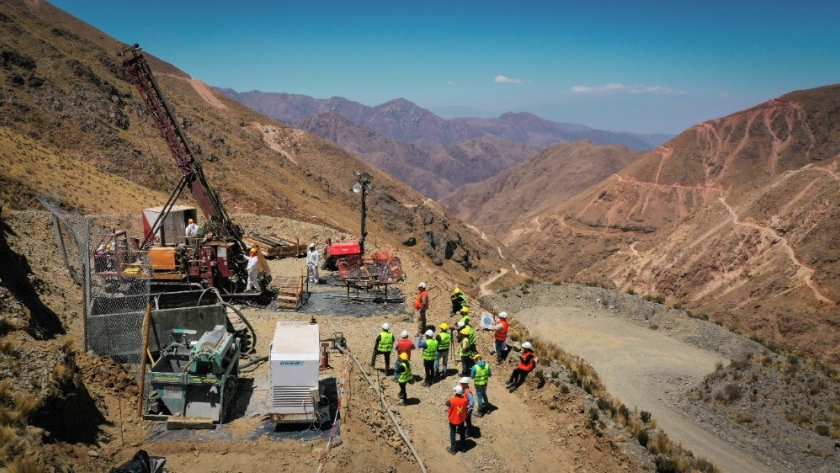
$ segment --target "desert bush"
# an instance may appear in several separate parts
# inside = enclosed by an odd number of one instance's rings
[[[594,408],[590,408],[589,415],[590,415],[590,419],[593,423],[599,420],[599,413],[598,409]]]
[[[670,453],[672,449],[672,445],[667,435],[663,432],[659,431],[653,441],[648,444],[648,449],[651,453],[658,454],[664,454],[666,455]]]
[[[647,447],[647,446],[649,442],[649,436],[646,430],[642,429],[637,432],[636,438],[639,443],[642,447]]]
[[[629,295],[636,295],[636,292],[631,288],[630,288],[625,292]]]
[[[524,281],[525,284],[532,285],[536,282],[535,279],[528,277],[530,278],[526,278]]]
[[[564,384],[560,387],[560,393],[564,395],[566,395],[570,393],[570,390],[568,386]]]
[[[4,339],[0,341],[0,352],[6,355],[17,359],[20,355],[20,351],[14,341],[10,339]]]
[[[822,436],[829,436],[829,428],[827,425],[822,424],[814,426],[814,431],[818,434]]]
[[[646,424],[650,421],[651,417],[651,415],[649,412],[645,411],[641,411],[640,414],[640,419]]]
[[[672,307],[677,310],[681,310],[682,308],[681,304],[679,303],[675,303]]]
[[[33,456],[27,456],[25,457],[15,459],[13,463],[7,465],[7,469],[8,473],[39,473],[44,471]]]
[[[659,326],[656,324],[651,324],[649,327],[649,329],[654,330],[658,330]]]
[[[662,456],[657,456],[655,459],[656,473],[680,473],[677,463],[672,459],[668,457]]]
[[[723,387],[723,392],[725,400],[731,403],[741,398],[743,394],[743,388],[738,384],[734,383],[730,383]]]

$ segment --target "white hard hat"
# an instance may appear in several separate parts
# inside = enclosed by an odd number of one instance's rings
[[[401,338],[408,338],[409,336],[409,332],[407,330],[403,330],[401,333]]]
[[[424,282],[420,282],[422,283],[419,283],[418,287],[420,288],[424,288],[425,290],[426,286],[426,283]]]
[[[426,336],[428,337],[432,337],[434,334],[435,333],[431,330],[427,330],[425,333]]]
[[[456,394],[460,395],[463,394],[463,389],[461,385],[459,384],[460,385],[456,385],[453,389],[455,393]]]
[[[503,318],[503,319],[507,317],[507,313],[503,311],[498,314],[498,317]]]
[[[522,344],[522,348],[525,349],[531,349],[532,347],[531,343],[530,342],[526,342]]]
[[[469,384],[470,380],[470,378],[468,377],[463,377],[460,379],[460,383],[463,384]]]
[[[388,331],[390,328],[389,324],[387,323],[383,323],[382,328],[383,330]]]
[[[458,329],[459,328],[463,328],[465,325],[463,321],[459,321],[457,324]]]
[[[316,245],[315,243],[311,243],[309,246],[309,248],[313,249],[317,246]]]

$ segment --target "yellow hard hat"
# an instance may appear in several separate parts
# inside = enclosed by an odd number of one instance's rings
[[[400,353],[399,358],[404,361],[408,360],[408,354],[406,353]]]
[[[461,293],[461,289],[459,287],[455,287],[454,292],[456,294],[457,294]]]
[[[448,324],[444,322],[440,324],[440,329],[444,331],[447,331],[449,329]]]
[[[470,313],[470,309],[467,307],[462,307],[460,311],[461,314],[468,314]]]
[[[481,359],[481,355],[480,354],[476,354],[471,358],[476,361],[477,361]]]
[[[188,219],[188,223],[194,223],[194,220],[192,219]]]
[[[469,335],[469,331],[466,327],[460,330],[461,335],[462,334],[465,335]]]
[[[252,247],[250,250],[251,255],[252,254],[256,254],[257,253],[257,249],[256,247]]]

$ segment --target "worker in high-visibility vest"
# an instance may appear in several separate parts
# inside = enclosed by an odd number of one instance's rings
[[[383,355],[385,360],[385,365],[386,377],[389,373],[390,363],[390,355],[394,345],[394,336],[390,331],[390,327],[388,323],[384,323],[382,326],[382,331],[375,340],[370,366],[375,369],[375,363],[377,355]]]
[[[452,336],[449,330],[449,326],[445,322],[440,324],[441,333],[437,335],[436,339],[438,343],[436,358],[434,364],[434,368],[437,379],[442,379],[446,377],[448,368],[447,363],[452,340]]]
[[[487,411],[491,404],[487,395],[487,386],[489,382],[489,378],[492,377],[492,371],[490,366],[486,361],[482,360],[480,354],[475,354],[473,357],[475,363],[471,369],[470,377],[472,378],[475,386],[477,406],[477,416],[482,417]]]
[[[492,328],[494,331],[494,342],[497,359],[497,363],[501,364],[505,361],[510,349],[507,345],[506,341],[509,332],[510,326],[507,320],[507,313],[503,311],[499,313],[495,320],[496,324]]]
[[[437,354],[438,342],[434,337],[434,333],[432,330],[428,330],[424,333],[426,339],[418,341],[418,347],[423,349],[422,355],[424,370],[424,381],[423,385],[427,387],[431,385],[435,380],[435,374],[434,365]]]
[[[446,450],[453,455],[460,450],[466,450],[466,440],[465,423],[467,415],[468,402],[466,398],[463,394],[463,389],[459,383],[453,388],[454,394],[446,403],[448,410],[448,417],[450,429],[450,447]],[[460,437],[460,443],[456,443],[456,430]]]
[[[406,386],[409,382],[413,382],[414,379],[411,367],[411,363],[406,352],[399,355],[400,361],[397,369],[399,374],[398,381],[400,388],[400,392],[399,396],[402,400],[404,406],[407,402],[407,397]]]

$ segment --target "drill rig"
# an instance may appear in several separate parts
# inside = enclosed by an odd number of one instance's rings
[[[156,219],[146,230],[143,239],[126,239],[124,232],[114,232],[104,235],[99,248],[106,248],[106,242],[114,249],[129,251],[148,250],[152,283],[199,284],[204,287],[215,287],[228,294],[243,292],[247,281],[248,246],[243,240],[243,232],[229,217],[217,193],[209,186],[199,162],[170,107],[167,103],[138,44],[120,50],[118,54],[124,58],[123,66],[128,76],[137,89],[156,127],[166,142],[181,176],[165,205],[155,210]],[[205,216],[202,238],[184,238],[184,242],[170,246],[155,241],[163,224],[172,212],[174,204],[187,186]],[[121,271],[126,262],[138,261],[130,255],[117,255],[112,251],[97,251],[93,258],[102,260],[99,267],[108,267],[122,285],[124,279],[130,279],[132,272]],[[263,288],[271,281],[270,270],[258,251]]]

